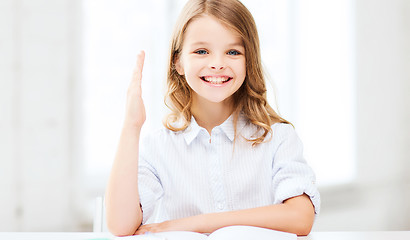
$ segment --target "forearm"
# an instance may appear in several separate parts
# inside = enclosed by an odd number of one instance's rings
[[[313,206],[308,196],[303,195],[284,201],[286,203],[250,209],[236,211],[215,213],[207,214],[196,216],[198,219],[198,227],[196,230],[199,232],[212,232],[222,227],[236,225],[244,225],[262,227],[282,231],[294,233],[298,235],[308,235],[313,225],[314,217],[314,211]]]
[[[138,182],[138,163],[139,145],[140,129],[131,127],[124,127],[122,131],[115,159],[112,168],[106,191],[106,202],[107,224],[111,232],[116,235],[130,235],[134,233],[141,223],[142,217],[142,213],[139,205]]]

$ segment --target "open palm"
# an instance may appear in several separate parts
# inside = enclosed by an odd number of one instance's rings
[[[145,108],[142,97],[141,83],[142,79],[142,73],[144,62],[145,56],[145,52],[141,51],[137,56],[136,66],[135,66],[131,81],[128,90],[127,94],[126,115],[125,119],[126,123],[138,128],[141,128],[146,118]]]

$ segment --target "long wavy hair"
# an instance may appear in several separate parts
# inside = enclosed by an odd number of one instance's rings
[[[226,26],[240,34],[244,44],[246,64],[246,75],[245,80],[240,88],[233,95],[234,109],[233,113],[234,127],[236,133],[236,124],[240,113],[244,114],[249,120],[253,124],[257,127],[256,136],[248,140],[254,146],[264,141],[269,132],[272,132],[271,125],[278,122],[290,123],[279,116],[267,102],[265,79],[263,72],[261,61],[259,39],[255,22],[249,10],[238,0],[189,0],[184,7],[176,23],[171,40],[167,77],[167,92],[165,96],[165,103],[172,112],[165,119],[164,123],[165,127],[173,131],[180,131],[185,129],[189,126],[192,115],[191,109],[192,101],[192,90],[186,81],[185,76],[179,75],[176,69],[176,61],[181,55],[184,37],[188,24],[194,19],[204,15],[213,16]]]

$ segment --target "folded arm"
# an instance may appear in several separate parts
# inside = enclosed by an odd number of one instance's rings
[[[136,232],[136,234],[142,234],[148,231],[151,232],[174,231],[181,230],[188,231],[192,231],[204,233],[210,233],[220,228],[235,225],[244,225],[253,226],[294,233],[298,235],[309,235],[314,221],[315,213],[313,205],[309,197],[305,194],[288,199],[284,203],[249,209],[233,211],[204,214],[180,219],[167,221],[161,223],[142,225]]]

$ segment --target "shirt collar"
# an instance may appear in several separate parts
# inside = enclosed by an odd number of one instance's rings
[[[183,133],[185,140],[188,145],[190,145],[193,140],[198,136],[201,131],[205,131],[206,133],[206,129],[198,125],[194,117],[192,116],[190,125],[185,129]],[[214,129],[218,129],[217,128],[221,129],[224,134],[228,137],[230,141],[233,141],[235,137],[234,124],[234,118],[233,113],[231,116],[220,125],[215,127]],[[237,133],[239,133],[246,124],[247,122],[247,118],[241,113],[240,113],[237,120]]]
[[[190,125],[183,131],[183,135],[187,144],[190,145],[191,142],[196,138],[199,133],[203,128],[198,125],[194,117],[192,115]]]

